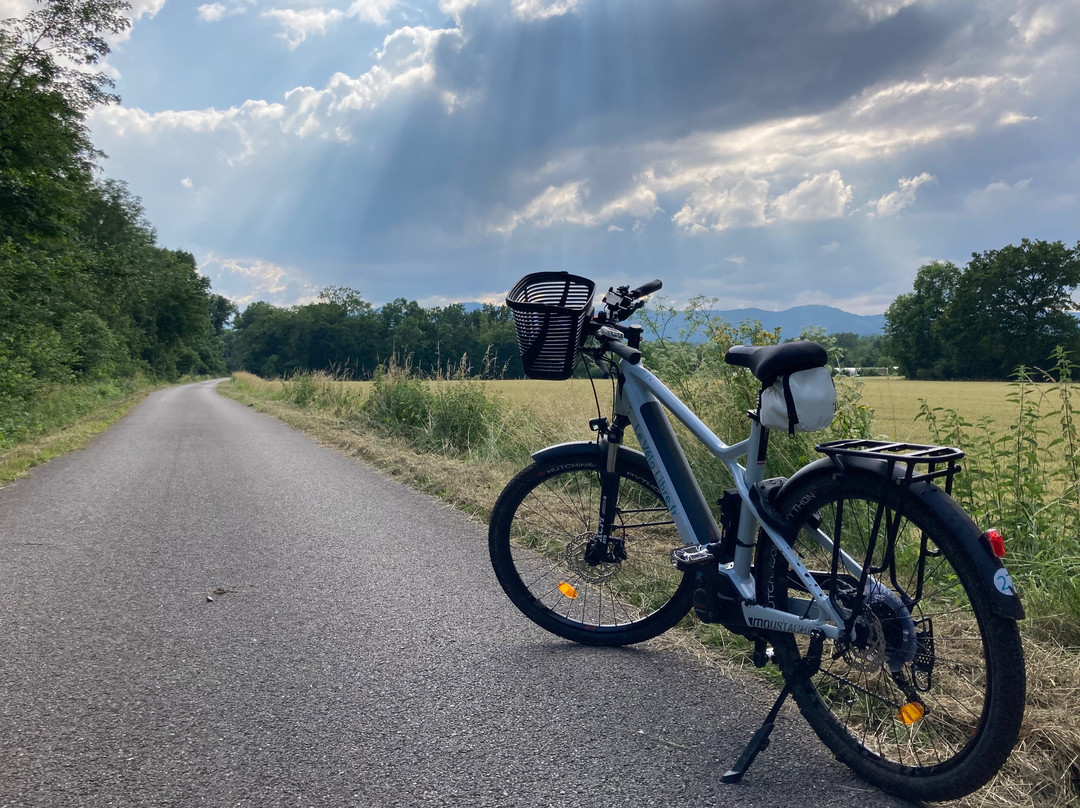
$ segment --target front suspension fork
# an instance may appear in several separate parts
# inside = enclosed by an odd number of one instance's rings
[[[604,464],[599,472],[601,492],[601,499],[596,532],[586,550],[586,561],[593,566],[602,563],[610,563],[625,560],[626,556],[622,537],[612,536],[618,516],[618,501],[619,475],[616,469],[617,454],[622,441],[625,428],[629,423],[629,419],[624,416],[616,415],[613,424],[600,423],[597,428],[600,433],[599,444],[604,454]]]

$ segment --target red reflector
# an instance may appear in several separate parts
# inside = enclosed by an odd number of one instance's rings
[[[995,529],[990,529],[983,534],[987,541],[993,554],[998,558],[1003,558],[1006,554],[1004,539],[1001,533]]]

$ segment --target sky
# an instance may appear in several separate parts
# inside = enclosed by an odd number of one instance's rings
[[[966,263],[972,255],[1031,238],[1076,244],[1080,236],[1080,3],[1071,0],[283,0],[133,0],[133,27],[114,42],[106,65],[123,102],[94,110],[87,119],[105,176],[124,181],[141,202],[162,246],[190,251],[216,291],[243,307],[259,299],[283,306],[308,303],[329,286],[350,286],[375,306],[402,297],[429,307],[459,301],[500,302],[517,279],[532,271],[565,270],[594,279],[600,288],[661,278],[670,303],[705,294],[723,309],[828,304],[859,314],[882,313],[930,260]],[[22,16],[30,0],[0,0],[0,16]]]

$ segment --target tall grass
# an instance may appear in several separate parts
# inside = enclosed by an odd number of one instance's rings
[[[1076,368],[1065,350],[1055,352],[1055,365],[1047,371],[1020,367],[1008,398],[1015,410],[1011,421],[1002,425],[985,416],[972,424],[955,410],[935,407],[923,400],[918,418],[925,421],[936,441],[965,449],[964,473],[958,476],[953,494],[981,526],[996,526],[1006,535],[1009,569],[1018,579],[1029,618],[1028,629],[1032,633],[1070,647],[1080,648],[1080,441],[1076,414],[1072,399],[1075,387],[1072,381]]]
[[[43,385],[25,400],[0,399],[0,451],[66,427],[81,418],[152,385],[145,377],[135,376],[130,378],[92,381],[80,383]]]
[[[386,432],[405,439],[416,449],[482,462],[499,457],[505,450],[504,443],[507,437],[506,404],[500,397],[489,392],[483,382],[473,376],[464,358],[455,371],[423,379],[413,372],[408,362],[393,361],[376,372],[370,392],[361,411],[374,425]]]
[[[527,458],[528,452],[513,436],[511,409],[474,374],[465,357],[455,370],[423,377],[414,370],[408,358],[395,357],[378,368],[366,394],[351,387],[338,374],[325,372],[301,373],[275,383],[262,380],[248,374],[234,374],[234,383],[246,388],[249,393],[288,403],[302,409],[316,409],[330,414],[355,427],[369,428],[401,440],[420,453],[432,453],[482,463],[507,457]]]

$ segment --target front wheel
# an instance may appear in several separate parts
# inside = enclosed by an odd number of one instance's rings
[[[840,642],[825,641],[819,672],[792,692],[802,713],[831,751],[863,778],[885,790],[908,799],[939,800],[962,797],[988,782],[1006,760],[1017,738],[1025,702],[1025,677],[1022,648],[1016,621],[994,614],[988,594],[963,546],[929,505],[874,474],[850,469],[843,475],[815,475],[794,483],[777,504],[780,512],[800,525],[792,546],[846,620],[856,614],[851,639]],[[786,611],[808,613],[814,610],[804,585],[792,574],[779,550],[765,536],[759,545],[760,582],[765,600]],[[810,646],[807,638],[780,634],[773,642],[776,661],[789,678]],[[858,574],[866,558],[875,523],[879,524],[870,573],[860,595]],[[832,541],[836,540],[849,560],[832,574]]]
[[[623,645],[650,639],[672,627],[690,610],[693,578],[672,567],[669,553],[683,544],[647,465],[632,455],[621,455],[616,469],[619,479],[616,515],[606,542],[599,546],[596,533],[600,508],[600,468],[594,447],[573,455],[536,462],[519,473],[505,488],[494,507],[489,532],[489,551],[496,576],[511,601],[530,619],[553,634],[584,644]]]

